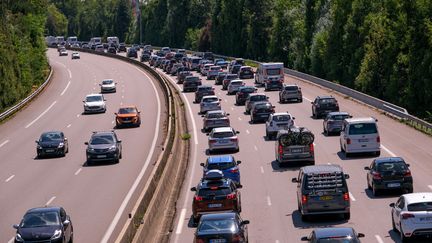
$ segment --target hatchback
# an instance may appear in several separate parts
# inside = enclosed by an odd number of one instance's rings
[[[218,96],[213,95],[209,95],[209,96],[203,96],[200,102],[200,114],[204,114],[208,111],[216,110],[220,110],[221,108],[220,101],[222,100],[217,97]]]
[[[197,87],[197,91],[195,91],[195,96],[194,101],[195,103],[199,103],[201,101],[202,97],[211,95],[215,95],[214,88],[212,86],[208,85],[202,85]]]
[[[324,134],[328,136],[332,133],[338,133],[341,131],[344,119],[351,118],[353,117],[348,113],[346,112],[331,112],[329,113],[328,113],[323,122],[323,130]]]
[[[326,116],[328,113],[333,112],[338,112],[339,110],[339,106],[337,101],[334,97],[330,96],[317,96],[314,101],[311,102],[312,106],[312,116],[315,120],[316,119],[322,116]]]
[[[202,115],[203,119],[203,131],[207,132],[208,131],[214,128],[219,127],[229,127],[230,125],[230,120],[228,117],[230,114],[222,110],[216,110],[212,111],[208,111],[205,115]]]
[[[228,95],[232,95],[236,93],[237,93],[238,89],[246,84],[241,80],[232,80],[228,86],[227,89],[227,93]]]
[[[265,94],[261,93],[251,93],[251,95],[250,93],[246,99],[245,104],[245,112],[246,114],[250,114],[250,110],[252,109],[252,105],[256,102],[268,101],[268,97]]]
[[[341,227],[343,228],[335,227],[331,227],[329,228],[322,228],[314,229],[309,236],[302,237],[301,240],[306,241],[310,243],[322,243],[326,242],[343,243],[360,243],[360,238],[365,237],[364,233],[357,233],[353,228],[347,227]]]
[[[242,220],[239,214],[234,212],[228,213],[216,213],[204,215],[201,218],[195,233],[194,243],[219,242],[248,242],[248,235],[247,224],[249,224],[249,220]]]
[[[242,79],[249,79],[254,78],[254,73],[251,67],[249,66],[241,66],[240,70],[239,71],[239,78]]]
[[[238,184],[240,184],[240,174],[239,165],[242,161],[236,161],[234,157],[231,155],[222,155],[220,156],[212,156],[208,157],[205,163],[203,163],[199,164],[203,167],[203,175],[204,177],[206,173],[211,170],[219,170],[223,172],[224,178],[228,178],[232,180]]]
[[[267,121],[270,115],[275,112],[274,108],[276,108],[268,101],[261,101],[263,102],[258,102],[254,103],[250,112],[250,122],[252,123],[259,122],[263,122]]]
[[[227,74],[224,78],[222,82],[222,90],[227,90],[228,86],[232,80],[238,79],[238,75],[236,74]]]
[[[63,132],[59,131],[49,131],[51,132],[46,132],[42,133],[39,139],[40,140],[36,140],[37,148],[37,158],[40,158],[44,156],[65,156],[65,154],[69,152],[68,141]]]
[[[194,92],[196,91],[198,86],[202,85],[201,79],[199,77],[195,76],[187,76],[184,78],[183,87],[183,92]]]
[[[374,159],[369,167],[364,167],[364,169],[368,171],[367,176],[367,183],[368,189],[372,190],[374,196],[377,196],[381,191],[390,190],[400,190],[409,193],[413,193],[413,181],[411,173],[409,169],[409,165],[400,157],[384,157],[380,158]]]
[[[222,85],[223,80],[227,74],[227,72],[219,72],[216,78],[215,79],[215,85]]]
[[[238,105],[244,105],[246,101],[249,94],[254,93],[257,91],[257,88],[256,88],[252,86],[241,86],[243,87],[239,87],[237,92],[236,93],[236,100],[235,104]]]
[[[230,127],[222,127],[218,128],[214,128],[211,132],[206,135],[208,135],[208,139],[209,153],[211,153],[217,150],[233,150],[237,152],[239,151],[239,143],[237,135],[239,132]]]
[[[221,67],[214,65],[216,66],[212,66],[208,69],[207,74],[207,78],[208,80],[215,79],[217,77],[218,73],[223,71]]]

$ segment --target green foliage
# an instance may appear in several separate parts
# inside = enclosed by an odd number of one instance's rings
[[[50,4],[48,8],[47,23],[46,22],[47,35],[56,36],[64,36],[67,32],[68,21],[65,16],[65,15],[60,12],[54,4]]]

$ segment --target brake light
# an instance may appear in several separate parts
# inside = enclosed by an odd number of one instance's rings
[[[206,242],[202,239],[196,239],[196,243],[204,243]]]
[[[314,152],[314,147],[313,143],[309,145],[309,148],[310,152]]]
[[[231,199],[236,199],[236,194],[234,193],[230,194],[227,195],[227,199],[233,200]]]
[[[240,242],[241,240],[241,236],[236,234],[234,236],[233,234],[232,241],[233,242]]]
[[[403,213],[402,215],[402,219],[405,220],[411,218],[415,218],[414,214],[408,213]]]
[[[282,145],[279,145],[278,151],[279,155],[282,155],[283,153],[283,149]]]
[[[237,138],[233,138],[229,140],[232,142],[237,142],[238,139]]]
[[[233,173],[238,173],[239,169],[238,171],[238,168],[234,168],[236,169],[231,169],[230,172]]]
[[[307,202],[308,200],[306,195],[302,195],[302,204],[308,203]]]
[[[351,139],[349,138],[347,138],[346,142],[348,143],[346,144],[351,144]]]
[[[219,188],[217,186],[213,186],[209,188],[212,190],[217,190]]]
[[[404,177],[410,177],[411,175],[411,174],[410,170],[408,170],[404,173]]]
[[[202,201],[203,199],[203,197],[195,195],[194,200],[197,201]]]
[[[372,173],[373,179],[379,180],[383,178],[382,177],[380,173],[375,171],[373,172]]]
[[[343,198],[345,201],[349,201],[350,200],[349,193],[344,193]]]
[[[216,140],[210,140],[209,143],[216,143]]]
[[[377,136],[376,141],[378,143],[380,143],[380,136]]]

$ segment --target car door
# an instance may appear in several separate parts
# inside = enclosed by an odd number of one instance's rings
[[[65,238],[69,241],[71,234],[71,228],[70,223],[66,225],[64,223],[67,219],[67,215],[64,209],[62,208],[60,208],[60,217],[61,223],[63,226],[64,234]]]

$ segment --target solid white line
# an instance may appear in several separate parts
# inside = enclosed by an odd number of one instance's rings
[[[183,225],[184,223],[186,212],[186,208],[183,208],[181,211],[179,220],[176,231],[176,234],[181,234]]]
[[[428,187],[431,191],[432,189],[432,185],[428,185]]]
[[[5,180],[5,182],[9,182],[11,180],[15,177],[15,175],[11,175],[10,177]]]
[[[279,243],[279,240],[276,240],[275,243]]]
[[[7,144],[9,141],[10,140],[5,140],[4,142],[0,144],[0,148]]]
[[[397,157],[397,155],[383,145],[381,143],[381,147],[389,154],[394,157]]]
[[[67,70],[69,74],[69,78],[71,79],[72,78],[72,74],[70,70],[71,69],[67,69]]]
[[[241,121],[243,119],[240,117],[238,117],[238,120]]]
[[[261,173],[264,173],[264,168],[262,166],[260,167]]]
[[[257,152],[258,150],[257,146],[255,146],[254,144],[254,148]]]
[[[375,237],[377,241],[377,242],[381,243],[385,243],[384,242],[380,236],[379,235],[375,235]]]
[[[352,201],[356,201],[356,200],[352,193],[350,191],[349,194],[350,198]]]
[[[249,130],[246,130],[246,133],[249,134],[250,134]]]
[[[81,172],[82,168],[80,168],[73,174],[77,175]]]
[[[56,196],[54,196],[44,205],[48,206],[49,205],[55,200]]]
[[[33,124],[38,120],[46,113],[55,105],[57,101],[54,101],[50,106],[35,119],[27,125],[24,127],[27,128],[29,127]]]
[[[313,102],[311,101],[313,100],[309,99],[308,98],[303,96],[303,99],[305,99],[310,102]]]
[[[145,162],[138,176],[135,180],[132,186],[128,192],[116,214],[108,229],[107,229],[101,242],[104,243],[108,242],[112,234],[122,215],[134,192],[138,186],[149,164],[154,152],[159,133],[160,120],[161,112],[161,103],[160,99],[159,94],[155,85],[151,80],[152,80],[146,73],[139,68],[135,67],[135,68],[146,76],[150,82],[156,95],[157,104],[157,108],[155,134],[151,145],[150,152],[147,157]]]
[[[7,242],[9,243],[13,243],[15,239],[15,237],[13,237]]]
[[[68,123],[67,128],[70,128],[71,126],[71,124],[69,124]]]
[[[267,202],[268,206],[269,206],[273,205],[271,204],[271,200],[269,196],[267,196]]]
[[[62,92],[61,92],[60,96],[63,96],[66,91],[68,88],[71,82],[72,81],[68,81],[67,85],[66,86]]]

